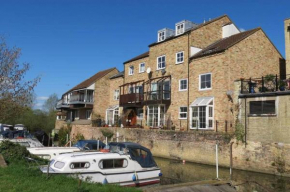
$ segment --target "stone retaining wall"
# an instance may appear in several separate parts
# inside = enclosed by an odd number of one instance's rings
[[[230,142],[234,142],[233,147],[233,167],[237,169],[247,170],[286,176],[290,176],[290,145],[281,143],[272,143],[248,142],[246,148],[244,143],[237,143],[235,139],[230,139],[229,135],[219,133],[204,131],[184,132],[180,132],[160,130],[154,130],[119,128],[97,128],[89,126],[83,126],[73,125],[71,135],[73,137],[79,133],[83,134],[86,139],[98,139],[105,140],[101,132],[101,129],[111,129],[115,134],[111,141],[116,141],[117,131],[119,135],[118,141],[129,141],[136,142],[150,149],[154,156],[184,160],[192,162],[215,165],[215,149],[216,141],[219,141],[219,162],[220,166],[229,167],[230,163]]]

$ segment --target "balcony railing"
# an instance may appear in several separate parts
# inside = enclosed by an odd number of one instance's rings
[[[120,95],[120,105],[133,104],[137,104],[143,102],[144,97],[142,93],[130,93],[128,94]]]
[[[84,103],[93,103],[93,96],[86,96],[82,94],[76,94],[78,95],[74,95],[70,96],[69,103],[69,104]]]
[[[241,94],[256,93],[267,93],[281,91],[290,91],[290,75],[289,78],[281,78],[277,76],[279,75],[268,75],[261,78],[252,78],[245,80],[242,79],[241,82],[241,88],[240,92]]]
[[[57,104],[56,108],[58,109],[63,108],[68,108],[69,106],[67,102],[64,102],[62,99],[58,101]]]
[[[161,91],[151,91],[146,93],[146,100],[149,101],[167,100],[170,100],[170,97],[171,91],[161,90],[163,91],[159,90]]]

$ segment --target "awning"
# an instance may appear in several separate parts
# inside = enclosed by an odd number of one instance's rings
[[[114,106],[110,106],[106,109],[109,110],[114,110],[118,108],[120,106],[118,105],[112,105]]]
[[[201,97],[197,98],[194,102],[192,102],[190,106],[204,106],[209,104],[214,98],[215,97]]]

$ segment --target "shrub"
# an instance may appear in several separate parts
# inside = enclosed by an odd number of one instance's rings
[[[104,137],[108,137],[106,138],[111,139],[112,138],[114,134],[111,130],[107,128],[103,128],[102,130],[101,128],[101,131]]]
[[[66,127],[62,127],[59,131],[58,135],[59,143],[60,146],[64,146],[67,142],[67,135],[69,135],[70,137],[71,127],[69,123],[67,126],[67,129]]]
[[[237,140],[237,141],[241,141],[244,142],[244,138],[245,134],[244,125],[238,122],[235,127],[235,136]]]
[[[76,142],[80,140],[84,140],[86,138],[82,135],[84,134],[78,133],[77,134],[74,139],[74,142]]]

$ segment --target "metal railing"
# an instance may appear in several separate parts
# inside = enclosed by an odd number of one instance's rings
[[[120,95],[120,102],[121,106],[122,104],[139,103],[143,101],[144,97],[145,96],[141,93],[130,93],[128,94]]]
[[[86,96],[82,94],[78,94],[76,95],[72,95],[69,100],[69,103],[76,102],[80,102],[93,103],[93,96]]]
[[[158,91],[152,91],[145,93],[146,95],[146,99],[149,100],[170,100],[171,92],[172,91],[162,90],[162,91],[160,90]]]
[[[246,80],[242,79],[240,80],[241,84],[240,94],[255,93],[265,93],[270,92],[285,91],[289,91],[290,89],[290,75],[287,79],[285,76],[283,77],[282,78],[277,75],[265,75],[267,76],[263,76],[260,78],[251,78]]]

